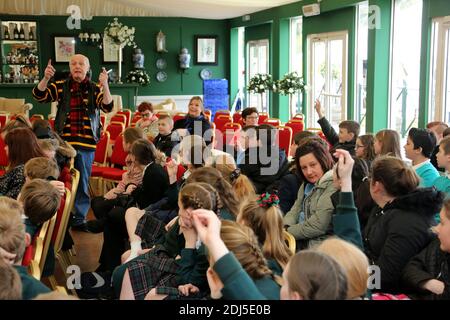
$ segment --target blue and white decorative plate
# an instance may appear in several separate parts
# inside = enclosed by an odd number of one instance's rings
[[[200,73],[200,77],[204,80],[211,79],[212,77],[212,71],[209,71],[211,70],[204,68],[206,69],[202,69]]]
[[[156,78],[159,82],[163,82],[167,80],[167,76],[166,72],[162,71],[160,71],[156,74]]]
[[[157,59],[156,63],[156,67],[161,70],[165,69],[167,64],[165,59],[161,58],[160,58],[158,59]]]

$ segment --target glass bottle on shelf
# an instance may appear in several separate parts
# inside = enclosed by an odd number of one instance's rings
[[[5,40],[9,40],[10,38],[8,26],[4,25],[4,33],[3,37]]]
[[[14,30],[13,35],[14,33],[14,39],[17,40],[19,39],[19,32],[17,23],[14,23]]]
[[[30,26],[29,39],[30,40],[34,40],[36,39],[35,34],[35,28],[37,27],[33,26]]]
[[[25,38],[24,27],[22,23],[20,25],[20,29],[19,36],[20,40],[25,40]]]

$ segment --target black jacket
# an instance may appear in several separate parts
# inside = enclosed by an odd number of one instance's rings
[[[398,197],[390,203],[386,204],[384,208],[375,207],[370,216],[364,232],[364,244],[366,253],[371,261],[371,263],[379,266],[381,273],[381,291],[397,293],[402,290],[401,285],[401,276],[404,268],[410,259],[426,247],[433,238],[433,235],[430,229],[435,223],[434,217],[436,212],[440,211],[444,195],[433,188],[419,188],[414,191],[406,195]]]
[[[302,178],[297,174],[295,170],[293,170],[282,177],[279,182],[278,189],[278,194],[280,201],[280,208],[285,215],[290,210],[297,199],[298,195],[298,191],[300,187],[303,182]]]
[[[139,208],[143,209],[156,202],[160,200],[165,196],[167,191],[169,187],[169,179],[167,173],[162,166],[154,162],[146,167],[141,185],[138,186],[131,194],[133,198],[137,203]]]
[[[352,141],[348,142],[340,143],[339,140],[339,136],[329,122],[324,116],[323,118],[319,119],[318,122],[321,127],[321,129],[329,143],[333,146],[330,150],[330,152],[336,162],[337,158],[336,160],[333,155],[336,149],[343,149],[349,151],[350,155],[355,155],[355,146],[357,137],[355,137]]]
[[[171,155],[172,150],[174,147],[178,142],[176,141],[172,141],[172,134],[169,134],[165,136],[160,135],[159,133],[155,138],[153,142],[156,148],[162,152],[168,157],[172,156]]]
[[[438,300],[450,300],[450,254],[445,252],[440,249],[440,243],[439,239],[435,239],[419,254],[412,258],[404,269],[402,278],[404,285],[414,293],[416,298]],[[424,282],[432,279],[436,279],[441,281],[445,284],[445,288],[443,294],[438,296],[420,287]]]
[[[194,134],[198,135],[204,138],[207,145],[211,143],[212,134],[205,134],[205,132],[211,128],[210,122],[202,115],[194,119],[193,117],[187,116],[183,119],[177,120],[174,124],[173,131],[180,129],[187,129],[190,135]],[[197,128],[201,128],[201,132],[197,132]]]
[[[250,148],[245,151],[244,163],[238,164],[242,174],[244,174],[251,180],[255,187],[257,195],[265,192],[273,192],[278,189],[279,180],[288,173],[289,165],[284,151],[277,148],[273,148],[272,153],[274,156],[268,156],[261,148],[257,147],[258,148]],[[272,162],[273,158],[276,158],[277,163]],[[272,170],[277,172],[269,173],[264,171],[273,171]],[[266,161],[269,159],[270,157],[270,161]]]

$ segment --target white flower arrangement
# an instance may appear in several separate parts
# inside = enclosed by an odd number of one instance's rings
[[[122,47],[128,46],[132,46],[134,48],[138,47],[134,41],[134,37],[135,29],[134,27],[131,28],[119,22],[117,16],[113,21],[108,23],[104,30],[105,36],[109,37],[113,43]]]
[[[255,76],[250,79],[249,84],[247,88],[248,91],[254,93],[259,93],[261,94],[266,92],[266,90],[273,90],[273,82],[272,75],[268,74],[256,74]]]
[[[128,83],[137,83],[142,86],[145,86],[149,84],[150,82],[150,78],[148,74],[147,74],[145,70],[140,69],[138,70],[134,70],[130,71],[127,75],[126,80]]]
[[[284,77],[276,82],[276,91],[283,95],[289,95],[294,94],[300,91],[304,91],[306,87],[302,77],[298,76],[297,72],[292,72],[284,75]]]

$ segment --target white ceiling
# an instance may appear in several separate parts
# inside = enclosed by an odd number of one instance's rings
[[[302,1],[300,0],[0,0],[0,14],[27,15],[68,15],[68,7],[71,5],[77,5],[80,9],[83,18],[89,18],[93,16],[143,16],[166,17],[184,17],[210,19],[226,19],[233,18],[290,3]]]

